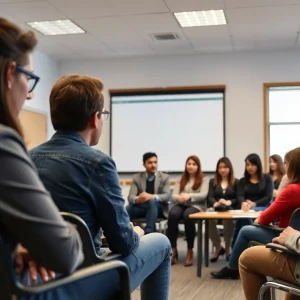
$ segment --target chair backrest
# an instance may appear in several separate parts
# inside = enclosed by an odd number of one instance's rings
[[[289,225],[290,226],[294,229],[300,231],[300,208],[297,208],[293,213],[290,220]]]
[[[80,267],[81,268],[85,267],[90,266],[96,263],[99,263],[101,260],[97,254],[94,245],[89,229],[84,221],[78,216],[71,213],[66,212],[62,212],[60,213],[64,220],[75,225],[80,236],[83,244],[84,261]]]

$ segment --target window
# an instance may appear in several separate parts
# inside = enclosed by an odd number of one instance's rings
[[[266,117],[267,126],[266,135],[267,133],[266,142],[266,163],[267,165],[269,155],[278,154],[283,158],[286,152],[292,149],[300,146],[300,83],[294,84],[285,84],[273,86],[271,85],[265,85],[266,91],[265,103],[267,119]]]

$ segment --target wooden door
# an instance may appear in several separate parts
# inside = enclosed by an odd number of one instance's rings
[[[20,116],[20,120],[24,133],[25,144],[26,144],[28,150],[29,150],[47,141],[47,115],[40,113],[28,110],[22,110]]]

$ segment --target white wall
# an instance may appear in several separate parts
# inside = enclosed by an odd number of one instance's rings
[[[33,61],[34,73],[40,77],[40,80],[34,92],[34,97],[31,101],[26,101],[24,108],[47,114],[48,118],[48,139],[53,135],[54,131],[51,123],[49,111],[50,111],[49,106],[49,99],[50,91],[52,87],[54,82],[58,76],[58,68],[57,61],[50,57],[40,52],[35,52],[33,57]]]
[[[264,133],[263,126],[263,82],[300,81],[300,55],[298,51],[279,51],[277,52],[252,52],[186,56],[153,57],[143,58],[132,58],[65,62],[60,65],[60,74],[69,73],[78,73],[96,76],[102,79],[105,87],[106,105],[109,109],[109,100],[108,89],[149,87],[226,84],[226,147],[227,155],[231,158],[235,168],[237,176],[241,176],[244,168],[244,157],[251,152],[256,152],[263,158]],[[107,124],[98,147],[104,152],[109,153],[109,122]],[[186,112],[186,121],[188,121],[188,112]],[[205,156],[200,159],[205,160]],[[197,133],[195,130],[195,139]]]

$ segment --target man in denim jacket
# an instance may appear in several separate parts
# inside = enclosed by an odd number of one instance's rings
[[[170,246],[167,238],[159,234],[154,234],[147,236],[143,236],[143,230],[139,227],[133,228],[130,224],[128,215],[124,206],[124,201],[115,164],[111,158],[102,152],[91,147],[98,144],[103,125],[103,119],[109,117],[109,112],[103,108],[104,102],[102,91],[103,86],[100,80],[88,76],[72,75],[65,75],[57,80],[51,92],[50,99],[51,121],[56,132],[50,140],[30,151],[30,155],[36,166],[42,181],[60,210],[73,213],[81,217],[86,223],[90,230],[97,252],[100,253],[102,228],[111,251],[124,255],[123,261],[128,265],[131,276],[131,286],[132,290],[144,281],[144,286],[142,299],[168,299],[168,294],[170,274]],[[156,270],[158,275],[148,276]]]

